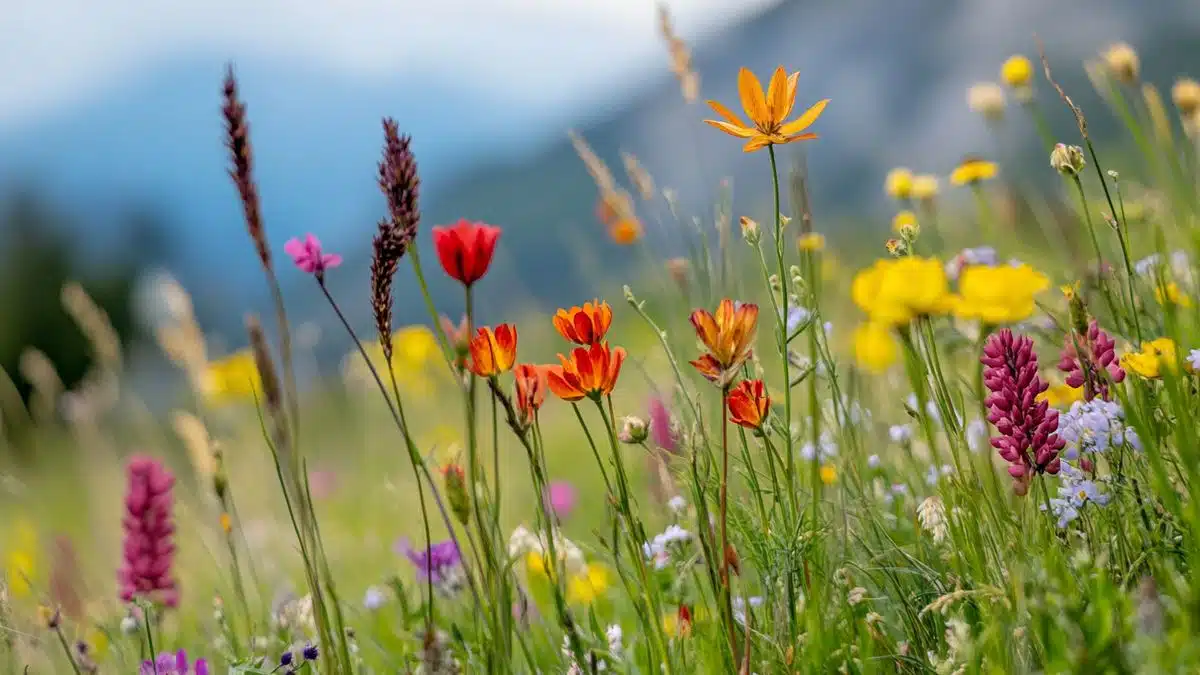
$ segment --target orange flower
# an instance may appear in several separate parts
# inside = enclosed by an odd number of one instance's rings
[[[637,219],[631,218],[616,221],[609,226],[609,234],[611,239],[618,245],[631,245],[641,238],[642,230],[640,222]]]
[[[494,329],[486,327],[479,328],[469,344],[471,359],[470,371],[481,377],[491,377],[510,370],[513,366],[516,357],[517,333],[515,327],[509,324],[501,324]]]
[[[690,363],[708,379],[725,385],[732,377],[732,373],[750,356],[750,345],[754,338],[758,308],[756,304],[745,303],[736,309],[732,300],[726,298],[720,302],[715,316],[706,310],[697,310],[692,313],[690,319],[699,338],[708,350],[701,358]]]
[[[610,350],[608,343],[603,342],[587,347],[578,347],[572,350],[569,358],[559,354],[561,365],[548,365],[546,372],[549,389],[558,397],[567,401],[577,401],[587,397],[597,398],[611,393],[615,386],[626,353],[623,348],[617,347]]]
[[[515,367],[514,374],[516,389],[515,402],[520,421],[527,426],[533,423],[536,413],[544,402],[546,395],[547,379],[546,366],[538,366],[530,364],[520,364]]]
[[[763,380],[743,380],[728,393],[727,400],[727,405],[731,422],[750,429],[761,429],[766,419],[771,401],[770,397],[766,395]]]
[[[569,309],[559,309],[553,318],[553,323],[558,332],[567,340],[582,345],[592,345],[601,342],[610,326],[612,318],[612,311],[608,303],[596,300],[584,303],[582,307],[574,306]]]
[[[742,105],[752,124],[748,125],[719,102],[710,100],[709,105],[726,121],[706,120],[704,121],[730,135],[749,140],[744,147],[744,152],[753,152],[769,145],[782,144],[818,138],[815,133],[802,133],[820,116],[829,99],[825,99],[818,102],[793,121],[787,123],[783,122],[791,113],[795,102],[798,73],[787,75],[781,65],[774,73],[765,94],[759,81],[751,71],[745,68],[740,69],[738,80],[739,95]]]

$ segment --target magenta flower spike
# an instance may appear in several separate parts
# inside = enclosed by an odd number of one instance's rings
[[[156,459],[140,456],[132,459],[128,465],[128,486],[125,500],[123,564],[118,573],[120,599],[127,602],[139,599],[160,603],[168,607],[175,607],[178,603],[178,588],[172,572],[175,549],[173,538],[175,530],[172,510],[173,504],[172,491],[175,479]]]

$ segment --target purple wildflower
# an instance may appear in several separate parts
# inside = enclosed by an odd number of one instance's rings
[[[174,654],[166,652],[159,654],[154,662],[147,660],[143,661],[139,670],[139,675],[209,675],[209,668],[205,659],[197,659],[194,664],[190,663],[184,650],[180,650]]]
[[[658,395],[654,395],[649,402],[650,431],[651,439],[656,446],[669,453],[675,453],[677,449],[677,440],[671,422],[671,416],[664,399]]]
[[[430,579],[439,587],[453,587],[461,579],[461,554],[453,539],[433,544],[425,552],[413,549],[409,540],[403,539],[396,546],[397,550],[405,555],[415,567],[418,579],[423,582]]]
[[[323,279],[325,271],[336,267],[342,263],[341,255],[324,253],[321,243],[314,234],[308,233],[304,240],[294,238],[285,243],[284,250],[292,259],[295,265],[303,272],[314,275],[319,281]]]
[[[138,597],[160,602],[169,607],[178,605],[178,591],[175,579],[171,575],[175,550],[173,539],[175,529],[172,512],[172,490],[175,479],[158,461],[148,457],[134,457],[128,465],[128,489],[125,501],[123,564],[118,573],[121,599],[128,602]]]
[[[1001,435],[990,439],[991,444],[1010,465],[1007,472],[1014,478],[1014,487],[1019,494],[1026,491],[1033,473],[1057,474],[1060,466],[1059,453],[1066,443],[1055,434],[1058,426],[1058,411],[1049,408],[1047,401],[1036,402],[1036,397],[1049,386],[1038,374],[1038,363],[1031,338],[1015,335],[1007,328],[988,337],[980,359],[984,366],[984,381],[990,393],[985,402],[989,409],[988,419]]]
[[[552,481],[545,489],[545,498],[554,514],[560,520],[565,520],[573,510],[577,501],[577,492],[573,485],[566,481]]]
[[[1066,373],[1066,383],[1072,387],[1084,387],[1086,400],[1091,400],[1097,396],[1105,400],[1110,400],[1109,382],[1118,383],[1124,381],[1125,371],[1120,367],[1115,351],[1115,341],[1104,331],[1100,329],[1096,320],[1092,319],[1089,323],[1085,337],[1074,331],[1068,331],[1058,366],[1059,370]],[[1076,348],[1077,343],[1085,352],[1086,366],[1082,363]],[[1107,373],[1107,378],[1100,374],[1099,369],[1104,369]]]

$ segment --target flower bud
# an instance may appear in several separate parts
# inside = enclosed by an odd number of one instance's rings
[[[968,106],[972,111],[982,115],[987,121],[996,121],[1003,117],[1005,103],[1003,90],[997,85],[989,82],[974,85],[968,90],[967,97]]]
[[[792,218],[781,213],[778,214],[781,226],[781,229],[785,229],[789,225],[792,220]]]
[[[772,274],[769,278],[769,285],[772,291],[779,292],[782,288],[781,280],[777,274]]]
[[[899,257],[903,255],[907,252],[907,245],[901,240],[893,238],[886,241],[885,246],[888,253],[895,257]]]
[[[916,240],[920,232],[920,228],[915,214],[912,211],[904,210],[897,213],[892,222],[893,231],[901,237],[905,242],[910,244]]]
[[[1132,84],[1137,80],[1140,66],[1138,55],[1132,47],[1125,43],[1116,43],[1108,48],[1102,56],[1104,64],[1110,75],[1124,84]]]
[[[647,439],[649,431],[649,425],[644,419],[634,416],[626,416],[622,422],[622,428],[619,433],[618,438],[621,442],[629,444],[639,444],[643,442]]]
[[[455,516],[464,526],[468,524],[470,517],[470,504],[466,486],[465,472],[462,467],[456,464],[448,464],[443,470],[446,495],[451,509]]]
[[[1059,143],[1055,145],[1050,155],[1050,166],[1064,176],[1077,176],[1082,170],[1085,165],[1085,161],[1081,147]]]
[[[739,221],[743,237],[748,244],[755,247],[759,242],[761,237],[760,230],[758,223],[749,217],[742,216]]]
[[[631,302],[635,302],[635,297],[630,286],[628,285],[623,285],[623,294],[626,301]]]
[[[1200,82],[1189,78],[1184,78],[1177,81],[1172,88],[1172,99],[1182,116],[1189,117],[1196,113],[1200,108]]]

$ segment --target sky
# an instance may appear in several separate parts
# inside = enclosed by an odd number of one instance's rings
[[[655,0],[339,0],[332,2],[297,2],[293,0],[224,0],[149,2],[145,0],[0,0],[7,26],[20,26],[0,41],[0,129],[10,129],[92,98],[164,61],[198,55],[227,54],[229,59],[285,59],[333,70],[348,79],[376,80],[410,70],[450,81],[538,117],[559,114],[559,107],[581,105],[611,89],[626,87],[648,63],[663,66],[666,58],[658,33]],[[678,31],[686,37],[698,36],[771,4],[776,0],[677,0],[669,4]]]

